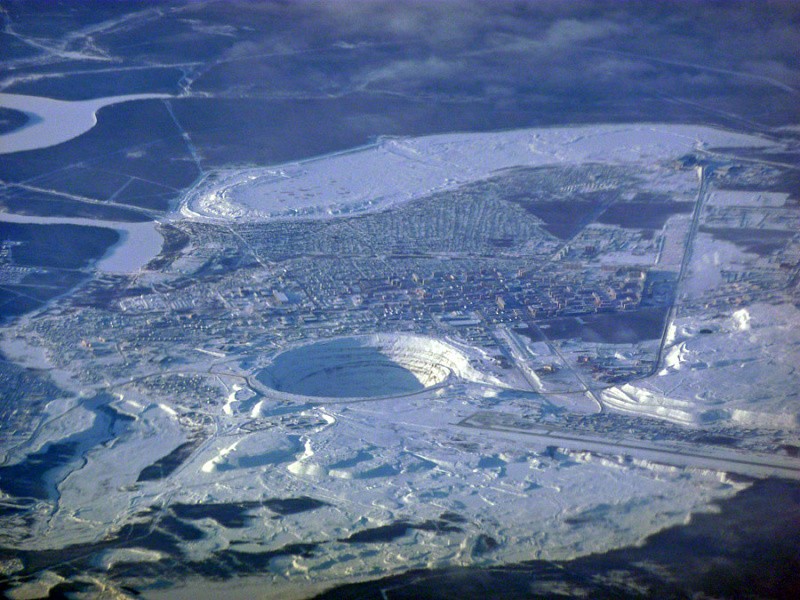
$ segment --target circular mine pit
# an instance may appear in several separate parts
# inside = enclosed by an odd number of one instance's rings
[[[256,377],[264,385],[274,390],[293,395],[333,398],[374,398],[410,394],[441,384],[452,375],[461,376],[471,371],[467,357],[460,351],[449,344],[433,338],[404,334],[377,334],[375,335],[339,338],[312,343],[289,350],[277,355],[269,365],[257,373]]]

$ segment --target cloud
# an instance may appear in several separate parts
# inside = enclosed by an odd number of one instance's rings
[[[655,2],[508,0],[481,2],[451,0],[346,0],[336,1],[214,3],[215,17],[203,21],[236,20],[241,36],[226,56],[238,59],[213,71],[220,87],[231,81],[265,94],[299,93],[309,96],[368,92],[481,101],[499,98],[524,102],[531,98],[604,105],[635,105],[639,98],[679,97],[695,102],[714,97],[740,98],[743,113],[751,107],[745,100],[757,83],[761,94],[786,95],[789,86],[796,86],[800,67],[796,51],[800,44],[800,4],[789,2],[740,3],[659,1]]]
[[[634,76],[651,75],[655,73],[657,69],[651,63],[633,58],[625,57],[613,57],[598,55],[593,63],[592,70],[592,76],[601,77],[605,79],[618,81],[623,78],[629,78]]]
[[[451,0],[427,1],[367,0],[350,0],[339,2],[323,2],[297,3],[304,22],[324,24],[324,28],[318,30],[326,35],[346,37],[349,42],[359,38],[380,39],[388,43],[415,40],[431,44],[458,43],[474,35],[481,22],[491,22],[494,6],[480,3]],[[498,3],[499,8],[504,3]]]
[[[548,48],[557,49],[576,44],[581,44],[611,37],[625,32],[626,28],[619,24],[605,19],[593,20],[563,19],[555,22],[549,27],[541,40]]]
[[[800,88],[800,69],[788,66],[783,62],[775,60],[754,60],[742,62],[742,67],[745,71],[757,76],[770,78],[796,88]]]
[[[453,76],[460,72],[463,67],[459,62],[446,61],[436,57],[429,57],[421,60],[414,59],[400,60],[391,62],[376,69],[369,70],[361,76],[362,84],[396,82],[408,82],[434,81]]]

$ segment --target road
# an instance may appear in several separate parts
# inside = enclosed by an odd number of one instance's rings
[[[685,468],[690,467],[733,473],[759,478],[776,477],[800,480],[800,459],[789,457],[736,451],[729,448],[702,446],[687,443],[675,442],[668,444],[616,436],[604,437],[599,434],[560,429],[556,427],[528,427],[523,424],[517,426],[507,421],[515,416],[489,413],[477,413],[457,423],[460,427],[514,437],[523,436],[528,440],[538,440],[547,445],[553,445],[575,451],[587,451],[600,454],[630,456],[634,458]]]
[[[674,321],[679,303],[679,295],[682,282],[685,277],[692,255],[693,245],[699,226],[700,218],[703,207],[707,199],[708,185],[707,173],[705,168],[699,167],[700,184],[690,227],[684,246],[684,251],[674,289],[674,298],[665,319],[660,342],[653,368],[645,378],[653,375],[661,370],[664,351],[669,333],[670,326]]]

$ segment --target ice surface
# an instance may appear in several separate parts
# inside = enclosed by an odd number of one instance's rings
[[[91,227],[103,227],[116,230],[121,233],[120,241],[113,246],[97,263],[97,268],[101,271],[112,273],[129,273],[136,272],[157,256],[161,250],[163,239],[158,230],[155,222],[132,223],[81,218],[55,217],[41,217],[0,213],[0,221],[14,223],[27,223],[51,225],[68,224]]]
[[[25,112],[31,120],[22,127],[0,136],[0,154],[4,154],[37,149],[56,145],[77,137],[94,127],[97,121],[96,113],[101,107],[128,101],[163,98],[171,98],[166,94],[138,94],[101,98],[79,101],[62,101],[43,97],[0,93],[0,106]]]
[[[182,206],[182,213],[188,216],[218,219],[324,219],[379,210],[420,197],[482,179],[503,169],[522,166],[538,166],[589,162],[650,163],[674,159],[696,148],[714,146],[764,146],[770,143],[759,138],[705,127],[639,124],[519,130],[499,133],[464,133],[411,138],[384,138],[372,146],[296,163],[257,169],[220,171],[201,181]]]

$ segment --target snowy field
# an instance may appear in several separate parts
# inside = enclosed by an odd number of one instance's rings
[[[72,365],[63,365],[36,340],[5,331],[0,349],[21,365],[47,369],[73,395],[51,402],[30,437],[4,450],[5,465],[19,465],[66,439],[82,450],[81,463],[48,475],[57,503],[41,502],[43,517],[35,521],[27,547],[34,552],[99,543],[131,527],[174,521],[170,506],[246,506],[241,525],[210,517],[179,521],[199,531],[195,539],[178,542],[183,562],[200,568],[226,559],[226,552],[275,555],[263,570],[264,597],[287,598],[300,580],[307,589],[322,582],[348,582],[419,568],[501,564],[534,559],[567,559],[641,543],[654,532],[679,524],[748,486],[715,466],[738,449],[712,461],[674,459],[677,451],[658,436],[627,447],[618,432],[604,445],[604,432],[571,431],[568,444],[547,429],[549,422],[569,414],[584,418],[605,414],[651,417],[650,426],[684,432],[711,423],[782,429],[788,439],[796,438],[797,340],[797,308],[755,305],[725,313],[673,315],[655,374],[619,385],[587,385],[573,368],[585,346],[528,341],[500,326],[493,335],[508,346],[519,371],[497,367],[497,351],[446,338],[437,331],[305,339],[276,350],[244,347],[216,350],[230,341],[208,337],[208,347],[170,348],[178,360],[163,356],[139,376],[86,384]],[[325,219],[381,210],[517,166],[576,165],[594,162],[649,166],[669,164],[697,148],[766,145],[762,139],[697,126],[611,125],[381,140],[377,145],[296,164],[211,173],[187,196],[176,219],[249,222],[274,219]],[[659,257],[661,268],[683,275],[678,296],[691,302],[722,281],[723,261],[741,258],[727,243],[700,232],[684,265],[678,242]],[[106,571],[125,564],[154,565],[169,562],[169,554],[131,542],[103,549],[96,560]],[[783,196],[713,191],[708,206],[782,207]],[[467,421],[487,412],[540,423],[536,433],[470,425]],[[20,598],[52,588],[51,574],[45,570],[13,591]],[[536,370],[555,365],[570,384],[564,388],[539,385]],[[312,501],[308,510],[276,515],[264,501]],[[190,378],[203,378],[205,397],[170,393]],[[280,554],[298,544],[309,544],[318,552]],[[142,384],[163,377],[175,388],[148,388]],[[140,349],[126,344],[115,348],[122,360]],[[679,220],[682,240],[693,229],[688,216]],[[189,245],[186,254],[216,251]],[[20,330],[35,324],[27,316],[18,323]],[[677,466],[657,460],[669,452]],[[619,345],[613,352],[632,352],[631,345]],[[151,314],[138,321],[149,331]],[[760,460],[753,451],[742,460]]]
[[[206,177],[188,196],[182,207],[184,216],[249,221],[263,219],[321,219],[381,210],[414,199],[483,179],[501,170],[515,167],[572,164],[592,162],[616,164],[651,164],[675,159],[697,148],[766,146],[770,143],[759,138],[710,128],[673,125],[642,125],[638,124],[519,130],[497,133],[450,134],[411,138],[384,138],[373,146],[321,157],[298,163],[251,169],[223,170]]]

